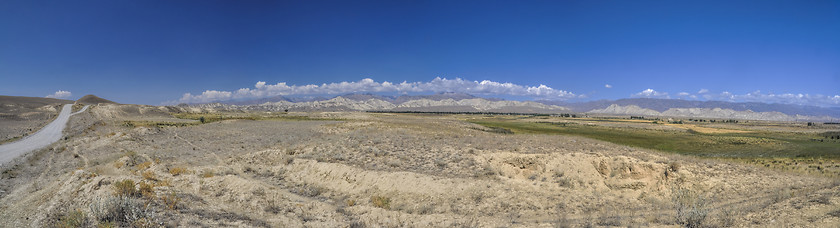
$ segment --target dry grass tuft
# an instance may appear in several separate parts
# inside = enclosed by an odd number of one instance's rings
[[[162,179],[158,181],[155,184],[155,186],[165,186],[167,187],[172,186],[171,181],[168,179]]]
[[[152,181],[157,181],[157,179],[153,171],[152,170],[148,170],[144,172],[141,175],[144,179]]]
[[[185,174],[189,172],[188,169],[180,167],[174,167],[169,170],[169,173],[174,176],[179,176],[177,175]]]
[[[140,182],[139,185],[139,191],[141,195],[147,198],[151,199],[155,197],[156,195],[155,191],[152,184],[149,184],[145,182]]]
[[[135,182],[132,180],[127,179],[122,181],[118,181],[112,184],[113,185],[114,195],[120,197],[124,196],[127,197],[132,197],[139,196],[140,192],[135,188]]]
[[[136,170],[139,170],[137,171],[148,169],[152,164],[152,162],[151,161],[148,161],[141,163],[136,166]]]
[[[372,196],[371,199],[372,204],[376,207],[382,208],[385,209],[390,209],[390,207],[391,199],[387,197],[377,196]]]
[[[164,205],[167,209],[174,210],[178,208],[178,205],[181,200],[181,199],[174,191],[170,191],[170,193],[162,195],[160,199],[163,201]]]
[[[213,171],[205,170],[201,175],[202,178],[207,178],[214,177],[215,175],[215,173]]]

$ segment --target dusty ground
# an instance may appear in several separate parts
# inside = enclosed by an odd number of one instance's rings
[[[70,138],[21,158],[11,165],[0,167],[0,227],[37,227],[71,224],[78,217],[87,227],[112,221],[116,226],[221,227],[546,227],[629,226],[675,227],[683,225],[754,227],[840,227],[840,180],[763,168],[745,164],[696,159],[618,145],[577,137],[549,135],[492,134],[482,127],[461,121],[462,116],[373,114],[361,113],[295,113],[325,120],[232,120],[179,127],[129,126],[124,121],[186,121],[167,117],[168,109],[149,106],[103,105],[91,107],[89,112],[74,116],[67,130]],[[142,193],[119,195],[115,189],[124,180],[133,180],[131,188]],[[108,217],[107,207],[121,218]]]

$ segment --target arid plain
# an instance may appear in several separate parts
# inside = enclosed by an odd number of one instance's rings
[[[753,131],[816,134],[838,129],[807,129],[794,124],[661,124],[631,120],[600,121],[596,118],[571,118],[544,116],[368,113],[364,112],[226,112],[207,113],[176,107],[100,104],[72,117],[65,132],[66,138],[42,150],[34,151],[0,167],[0,227],[59,227],[79,224],[88,227],[516,227],[840,227],[840,185],[837,158],[773,156],[759,159],[696,156],[616,143],[572,134],[551,134],[498,126],[512,123],[592,126],[618,130],[641,129],[677,135],[689,132],[712,138],[719,134]],[[3,140],[18,137],[15,132],[3,136]],[[737,145],[768,142],[733,142]]]

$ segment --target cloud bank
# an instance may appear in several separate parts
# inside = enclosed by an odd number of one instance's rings
[[[829,96],[817,94],[816,95],[797,93],[799,94],[789,93],[776,94],[774,93],[763,93],[760,91],[756,91],[744,94],[736,94],[726,91],[719,93],[713,93],[706,89],[702,89],[693,94],[686,92],[681,92],[676,95],[680,99],[707,100],[738,102],[752,102],[769,103],[792,104],[831,107],[835,107],[840,106],[840,95]],[[631,95],[631,97],[650,98],[662,98],[666,99],[671,98],[667,92],[661,92],[650,89],[645,90]]]
[[[60,91],[57,91],[53,94],[45,96],[47,98],[52,98],[63,99],[72,96],[72,93],[68,91],[58,90]]]
[[[250,99],[290,95],[307,95],[361,93],[403,93],[440,92],[456,92],[479,95],[503,95],[520,96],[552,100],[565,100],[577,97],[574,93],[549,87],[545,85],[533,86],[527,86],[510,83],[504,83],[486,80],[482,81],[470,81],[459,78],[449,79],[438,77],[428,82],[410,82],[394,83],[386,81],[380,82],[367,78],[354,82],[327,83],[319,85],[314,84],[302,85],[292,85],[282,82],[272,85],[262,81],[257,82],[253,88],[244,88],[234,91],[228,91],[208,90],[196,95],[185,93],[179,100],[166,102],[164,104],[191,103],[204,103],[240,99]]]
[[[670,97],[667,92],[659,92],[652,89],[647,89],[636,94],[632,94],[631,97],[650,98],[661,98],[666,99],[670,98]]]

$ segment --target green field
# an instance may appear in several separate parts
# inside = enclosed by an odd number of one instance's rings
[[[815,158],[840,159],[840,142],[822,142],[813,140],[824,138],[821,135],[789,132],[762,132],[705,134],[692,131],[671,131],[635,128],[594,126],[575,123],[526,122],[509,119],[492,118],[470,120],[468,121],[488,127],[509,129],[516,134],[559,134],[580,136],[629,146],[652,149],[674,153],[706,157],[739,158],[802,157]]]

